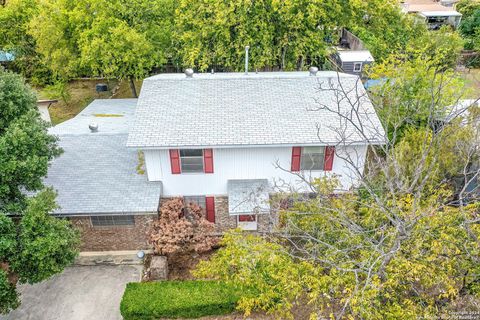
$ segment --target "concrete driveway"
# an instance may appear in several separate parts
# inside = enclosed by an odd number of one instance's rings
[[[81,266],[68,268],[61,274],[41,283],[33,285],[22,285],[18,288],[21,293],[21,306],[6,316],[0,316],[0,320],[77,320],[121,320],[119,305],[127,282],[139,282],[141,273],[141,265],[120,265],[118,266]]]

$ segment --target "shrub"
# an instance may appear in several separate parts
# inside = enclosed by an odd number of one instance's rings
[[[133,283],[128,283],[120,305],[121,314],[125,320],[140,319],[177,318],[181,317],[188,318],[195,318],[212,315],[221,315],[233,312],[240,295],[238,291],[222,282],[212,281],[195,280],[193,281],[172,281]]]
[[[215,225],[207,220],[203,209],[194,203],[185,204],[182,198],[174,198],[163,203],[160,209],[159,218],[153,224],[149,237],[149,241],[154,247],[155,254],[166,255],[170,255],[178,253],[195,252],[201,253],[210,251],[218,242],[218,238],[213,233],[215,229]]]

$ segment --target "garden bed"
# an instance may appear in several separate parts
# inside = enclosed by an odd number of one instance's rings
[[[130,283],[128,284],[122,299],[120,307],[121,313],[125,320],[142,319],[177,318],[197,318],[207,316],[225,315],[233,312],[240,296],[238,291],[233,288],[228,286],[221,282],[214,281],[194,280],[187,281],[173,281]]]

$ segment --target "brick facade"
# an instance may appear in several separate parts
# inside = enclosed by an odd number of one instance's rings
[[[151,215],[134,215],[135,225],[129,226],[110,226],[94,227],[91,222],[90,217],[72,217],[70,220],[74,226],[80,230],[81,234],[81,242],[80,251],[104,251],[127,250],[132,250],[149,249],[150,247],[147,242],[147,235],[150,225],[157,216],[155,213]]]
[[[104,251],[131,250],[150,249],[151,247],[147,242],[147,236],[150,225],[157,217],[156,213],[150,215],[134,215],[135,225],[129,226],[110,226],[94,227],[89,216],[83,217],[71,217],[70,220],[74,226],[80,230],[81,234],[81,242],[80,251]],[[228,196],[215,196],[215,224],[218,232],[222,233],[226,231],[237,227],[237,217],[229,215],[228,208]],[[273,215],[267,214],[257,215],[258,232],[270,232],[275,224],[275,220]],[[160,203],[163,203],[171,198],[162,198]]]
[[[215,196],[215,222],[216,230],[222,233],[230,229],[237,228],[237,217],[229,214],[228,207],[228,196]],[[271,214],[263,214],[261,215],[257,215],[258,232],[271,232],[276,223],[277,219]],[[162,198],[159,204],[161,204],[173,198]]]

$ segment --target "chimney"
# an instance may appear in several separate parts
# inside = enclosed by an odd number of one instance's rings
[[[184,73],[185,73],[186,77],[188,78],[192,78],[194,73],[193,69],[189,68],[187,68]]]
[[[249,48],[251,47],[247,46],[245,48],[245,74],[248,75],[248,71],[249,55]]]
[[[309,72],[310,76],[316,76],[317,72],[318,72],[318,68],[314,66],[312,66],[309,68]]]

